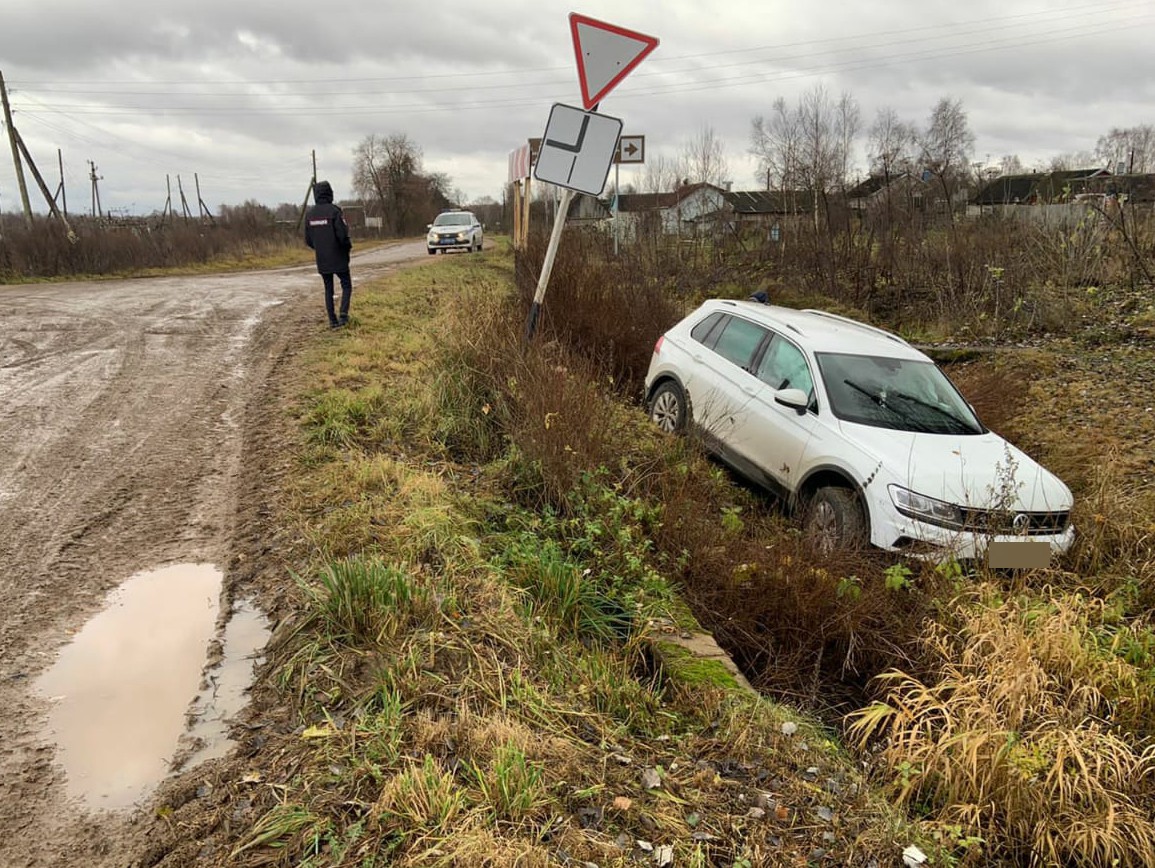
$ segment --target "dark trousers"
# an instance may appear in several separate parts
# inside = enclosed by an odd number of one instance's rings
[[[344,271],[335,273],[340,282],[341,289],[340,310],[339,308],[340,321],[347,321],[352,290],[350,271]],[[330,323],[337,323],[339,320],[334,308],[334,273],[322,273],[321,275],[324,285],[326,309]]]

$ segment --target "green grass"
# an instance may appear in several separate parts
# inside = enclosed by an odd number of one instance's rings
[[[312,391],[301,394],[293,415],[298,427],[298,470],[285,499],[285,520],[302,543],[293,630],[275,652],[276,681],[296,723],[263,758],[262,774],[279,787],[254,796],[264,817],[231,844],[240,865],[273,858],[318,867],[379,864],[553,865],[561,854],[606,866],[627,864],[629,854],[612,850],[617,835],[671,844],[678,864],[753,863],[777,851],[772,826],[733,826],[757,793],[756,781],[726,781],[713,770],[722,760],[767,769],[800,812],[816,797],[811,784],[797,778],[797,763],[818,763],[858,785],[843,807],[850,818],[838,852],[847,857],[890,840],[898,820],[871,798],[852,762],[835,747],[818,741],[799,759],[777,730],[784,716],[692,661],[681,671],[657,672],[649,660],[650,624],[693,622],[687,608],[661,574],[649,536],[661,515],[643,500],[599,474],[581,473],[565,507],[532,508],[537,467],[510,439],[511,421],[525,432],[557,432],[541,421],[518,423],[506,396],[475,391],[484,378],[458,370],[450,387],[443,361],[465,359],[448,339],[455,322],[479,314],[481,303],[510,292],[510,261],[499,249],[478,257],[452,257],[360,289],[357,326],[338,336],[321,336],[304,359]],[[816,827],[789,840],[801,857],[823,842]],[[661,767],[664,787],[648,792],[639,786],[640,771]],[[693,813],[717,843],[694,842],[686,818]],[[597,828],[582,828],[583,809],[602,811]]]

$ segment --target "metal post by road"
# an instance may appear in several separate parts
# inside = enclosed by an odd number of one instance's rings
[[[619,223],[618,216],[620,212],[620,163],[615,161],[614,167],[615,169],[614,204],[614,211],[612,218],[614,249],[614,253],[615,259],[619,254]]]
[[[4,81],[2,72],[0,72],[0,103],[2,107],[18,184],[26,224],[30,229],[32,225],[32,213],[28,191],[18,148],[16,133],[13,124],[7,90]]]
[[[574,196],[574,191],[566,187],[563,191],[554,223],[534,298],[530,309],[526,327],[526,339],[531,340],[535,335],[541,307],[555,260],[565,222],[571,202]]]

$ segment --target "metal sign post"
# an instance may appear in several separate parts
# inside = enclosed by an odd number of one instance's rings
[[[585,111],[558,103],[552,107],[538,156],[534,163],[532,177],[564,188],[526,325],[526,339],[531,340],[535,334],[546,290],[575,191],[597,196],[604,188],[610,166],[620,156],[621,120],[596,113],[599,101],[623,80],[658,44],[658,39],[577,14],[571,13],[570,24]]]

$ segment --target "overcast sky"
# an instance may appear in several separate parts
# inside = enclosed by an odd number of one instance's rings
[[[325,4],[295,0],[120,0],[108,4],[85,0],[0,0],[0,69],[8,83],[18,129],[53,190],[58,182],[57,148],[62,148],[70,212],[91,209],[88,160],[96,162],[103,207],[144,214],[164,206],[166,174],[181,177],[195,213],[194,172],[210,208],[254,199],[270,205],[301,201],[311,173],[310,151],[316,149],[319,177],[330,180],[339,198],[350,195],[351,149],[368,134],[405,133],[421,147],[426,171],[445,172],[469,200],[502,194],[509,151],[542,132],[552,103],[581,104],[567,14],[577,12],[658,37],[662,44],[601,104],[601,112],[623,118],[625,134],[646,135],[647,153],[675,155],[706,124],[724,141],[735,189],[757,188],[754,162],[748,152],[751,120],[781,95],[790,101],[816,84],[857,97],[866,126],[883,105],[921,124],[939,97],[961,98],[969,116],[978,161],[1016,152],[1027,165],[1066,151],[1090,150],[1108,128],[1155,122],[1155,3],[1021,0],[758,0],[587,0],[581,3],[511,0],[464,3],[398,0]],[[20,208],[7,145],[0,149],[0,210]],[[623,185],[636,170],[622,170]]]

